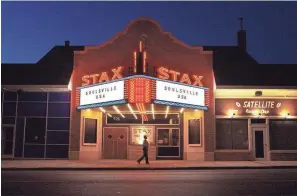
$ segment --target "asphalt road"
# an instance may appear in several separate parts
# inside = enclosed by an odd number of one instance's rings
[[[2,195],[29,196],[56,196],[60,195],[67,196],[92,196],[94,195],[103,196],[195,196],[203,195],[212,196],[233,196],[231,195],[246,196],[284,195],[297,196],[297,169],[255,170],[248,170],[216,170],[194,171],[2,171]]]

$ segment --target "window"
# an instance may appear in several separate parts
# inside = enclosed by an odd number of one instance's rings
[[[47,93],[45,92],[21,92],[23,93],[19,93],[19,101],[41,101],[46,102],[47,100]]]
[[[201,123],[200,119],[192,119],[188,120],[188,129],[189,137],[188,135],[189,139],[189,144],[201,144]]]
[[[273,150],[297,150],[297,120],[270,120],[269,123],[269,127],[270,145],[270,149]]]
[[[69,130],[70,123],[70,119],[68,118],[48,118],[47,126],[47,130]]]
[[[46,148],[46,158],[68,158],[69,148],[69,146],[67,145],[47,145]]]
[[[70,102],[70,93],[68,92],[50,92],[49,95],[49,102]]]
[[[45,142],[45,137],[46,123],[46,119],[44,118],[26,118],[25,127],[25,143],[40,144],[44,144]]]
[[[112,116],[107,116],[107,124],[140,124],[142,123],[142,119],[141,119],[140,115],[137,115],[138,119],[135,119],[134,115],[132,114],[124,114],[125,118],[122,118],[121,115],[117,114],[112,114]]]
[[[97,119],[95,119],[85,118],[84,125],[84,143],[87,144],[96,144],[97,142]]]
[[[68,103],[49,103],[48,106],[48,116],[51,117],[69,117],[70,115],[70,104]]]
[[[46,115],[46,103],[42,103],[26,102],[19,102],[18,105],[18,116],[36,116],[45,117]]]
[[[153,119],[153,115],[151,114],[147,114],[148,118],[148,121],[145,121],[142,123],[147,124],[172,124],[176,125],[179,124],[179,114],[169,114],[168,113],[167,118],[165,118],[165,114],[155,114],[155,119]]]
[[[217,119],[216,122],[216,149],[228,149],[232,150],[237,149],[248,149],[248,120],[246,119]]]
[[[13,125],[15,124],[15,118],[13,117],[2,117],[2,124],[6,124]]]
[[[157,140],[157,156],[160,157],[179,157],[180,155],[180,133],[178,128],[157,128],[157,135],[158,133]]]
[[[24,147],[24,157],[29,158],[44,158],[45,150],[45,145],[31,145],[25,144]]]
[[[16,114],[16,102],[4,102],[3,105],[3,116],[15,116]]]
[[[15,92],[5,92],[4,95],[4,101],[16,101],[17,99],[17,93]]]
[[[47,131],[47,144],[69,144],[69,132],[63,131]]]

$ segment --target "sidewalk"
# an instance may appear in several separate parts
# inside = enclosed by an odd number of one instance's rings
[[[183,160],[179,161],[171,160],[167,161],[161,160],[155,161],[151,161],[149,165],[139,164],[135,161],[127,160],[108,160],[88,161],[62,160],[1,160],[1,166],[2,170],[181,170],[190,169],[194,170],[205,169],[260,169],[293,168],[297,168],[297,161],[206,161],[208,162],[200,161],[187,161]]]

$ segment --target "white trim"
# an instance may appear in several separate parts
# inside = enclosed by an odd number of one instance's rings
[[[237,116],[231,117],[227,115],[216,115],[215,117],[218,119],[232,119],[230,118],[237,119],[245,119],[249,118],[254,119],[258,118],[261,119],[282,119],[286,120],[293,119],[297,119],[297,116],[291,116],[287,118],[282,116],[260,116],[262,117],[254,116]]]
[[[21,89],[27,92],[69,92],[68,85],[2,85],[3,88],[5,88],[10,91],[17,91]]]
[[[270,160],[270,155],[269,157],[270,152],[269,151],[270,147],[269,144],[268,127],[267,125],[260,125],[256,126],[251,126],[253,137],[252,136],[253,146],[253,151],[252,149],[254,160],[263,160],[267,161]],[[263,133],[263,143],[264,157],[262,158],[256,158],[256,154],[255,137],[255,131],[262,131]]]
[[[120,129],[126,129],[126,135],[127,139],[126,141],[127,145],[126,143],[127,151],[127,158],[125,159],[128,159],[128,152],[129,140],[129,136],[128,131],[129,133],[129,127],[103,127],[102,136],[102,155],[100,155],[104,158],[102,159],[106,159],[104,153],[104,140],[105,142],[104,136],[104,132],[106,131],[103,131],[107,128]]]
[[[82,141],[82,145],[85,146],[96,146],[98,143],[98,119],[93,117],[87,117],[83,116],[83,124],[82,122],[83,126],[83,130]],[[87,119],[91,119],[96,120],[96,143],[86,143],[84,142],[85,134],[85,120]]]

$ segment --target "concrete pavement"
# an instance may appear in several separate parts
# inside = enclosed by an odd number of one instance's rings
[[[260,169],[283,168],[297,168],[297,161],[191,161],[181,160],[177,161],[173,160],[163,161],[165,160],[150,161],[149,165],[142,163],[138,165],[136,161],[126,160],[100,160],[96,161],[56,160],[1,160],[1,166],[2,170],[148,170],[152,169],[157,170],[200,169]]]

